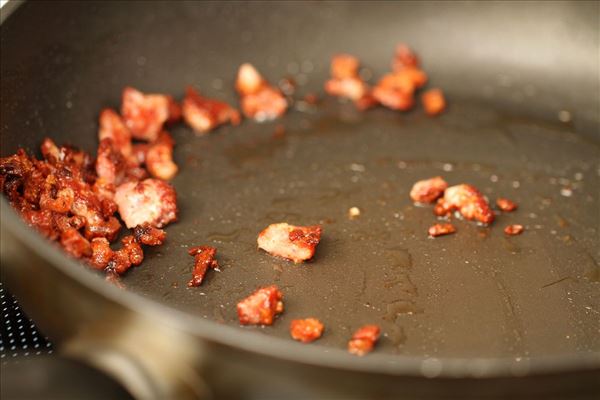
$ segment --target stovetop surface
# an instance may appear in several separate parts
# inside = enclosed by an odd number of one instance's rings
[[[20,307],[16,299],[9,293],[4,285],[0,282],[0,304],[2,311],[0,325],[0,358],[2,365],[18,362],[25,357],[32,357],[51,354],[53,351],[53,346],[45,336],[39,331],[34,323],[23,311]]]

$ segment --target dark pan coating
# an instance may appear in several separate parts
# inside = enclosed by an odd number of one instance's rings
[[[2,156],[22,145],[35,150],[44,136],[94,149],[97,114],[103,106],[117,107],[123,85],[180,96],[188,83],[210,96],[234,103],[234,72],[240,63],[251,60],[273,82],[287,74],[296,76],[302,94],[322,89],[331,53],[346,51],[357,54],[376,75],[387,71],[395,42],[405,39],[418,50],[434,85],[447,89],[448,112],[432,120],[419,109],[404,115],[381,109],[364,114],[330,99],[317,109],[293,110],[282,120],[269,125],[244,121],[240,127],[223,127],[207,137],[197,138],[188,127],[173,128],[180,174],[173,181],[179,195],[180,221],[169,227],[166,245],[148,250],[145,262],[122,279],[128,289],[203,318],[237,326],[235,304],[260,286],[276,283],[284,293],[285,311],[271,328],[242,328],[288,339],[290,321],[310,314],[328,325],[324,336],[312,346],[343,349],[355,328],[370,323],[381,325],[382,338],[375,352],[438,357],[523,357],[600,351],[600,304],[598,254],[598,138],[592,127],[599,122],[587,78],[595,65],[581,61],[568,48],[551,70],[536,74],[533,56],[528,58],[527,38],[515,45],[513,34],[454,37],[443,24],[425,36],[418,21],[433,10],[417,6],[407,17],[401,5],[301,7],[292,3],[272,6],[234,4],[206,6],[124,3],[127,12],[95,3],[85,15],[75,6],[26,4],[2,30]],[[426,229],[436,221],[430,207],[413,207],[408,194],[415,180],[441,175],[452,185],[467,182],[477,186],[493,203],[496,197],[507,197],[519,203],[518,211],[500,215],[489,229],[458,220],[455,235],[428,240]],[[270,257],[256,248],[256,235],[270,223],[282,221],[300,225],[323,224],[324,235],[313,261],[299,265]],[[191,268],[187,248],[199,243],[217,247],[221,272],[209,274],[201,287],[187,288]],[[496,42],[496,52],[483,59],[472,49],[477,40]],[[506,237],[501,228],[514,222],[527,228],[521,236]],[[349,32],[345,25],[358,21],[371,28]],[[32,18],[28,29],[18,27],[19,15]],[[348,208],[360,207],[360,218],[348,220]],[[553,49],[540,42],[537,61]],[[284,137],[273,137],[278,122],[285,125]],[[130,18],[141,24],[137,31],[128,28]]]

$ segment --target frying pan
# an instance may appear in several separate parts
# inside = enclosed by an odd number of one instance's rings
[[[599,194],[598,3],[594,2],[350,2],[314,3],[294,2],[26,2],[2,23],[1,150],[3,157],[22,147],[35,153],[44,135],[95,152],[98,110],[118,106],[123,86],[181,96],[186,85],[195,85],[203,94],[236,103],[233,85],[236,69],[242,62],[251,61],[273,83],[288,75],[298,81],[297,97],[322,90],[331,55],[342,51],[360,56],[371,82],[387,71],[394,46],[402,40],[418,50],[432,87],[443,87],[450,105],[439,118],[427,118],[419,108],[404,114],[379,108],[365,113],[327,97],[315,108],[296,103],[285,117],[271,123],[244,122],[240,127],[223,127],[202,138],[183,125],[172,128],[180,172],[173,182],[179,195],[180,221],[168,227],[166,245],[146,250],[146,261],[123,277],[126,291],[109,285],[25,226],[2,198],[2,278],[27,311],[68,358],[84,361],[116,379],[138,398],[232,397],[349,398],[427,397],[584,396],[597,395],[600,369]],[[520,204],[517,212],[500,215],[490,228],[456,220],[457,234],[432,240],[425,233],[435,220],[430,208],[412,206],[407,192],[416,180],[442,174],[451,184],[472,183],[491,199],[506,196]],[[270,223],[282,221],[304,225],[322,223],[325,233],[314,260],[298,266],[256,250],[256,234]],[[257,288],[275,282],[285,295],[285,312],[272,327],[239,327],[234,305]],[[185,248],[201,244],[216,245],[221,271],[211,271],[201,287],[187,288],[192,262]],[[381,325],[383,336],[374,353],[360,359],[347,354],[344,347],[353,330],[367,322]],[[317,317],[327,325],[323,338],[309,346],[290,340],[287,328],[292,318]],[[505,237],[502,227],[519,222],[527,229],[520,237]],[[52,372],[82,376],[77,366],[59,365]],[[362,210],[360,218],[349,221],[346,211],[355,205]],[[283,137],[272,136],[278,123],[286,128]]]

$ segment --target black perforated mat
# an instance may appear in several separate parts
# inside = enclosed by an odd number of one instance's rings
[[[52,354],[52,345],[44,335],[40,333],[32,320],[26,316],[19,306],[17,300],[9,293],[4,285],[0,282],[0,304],[2,309],[0,329],[0,357],[2,364],[5,364],[17,361],[22,357],[28,357],[40,355]]]

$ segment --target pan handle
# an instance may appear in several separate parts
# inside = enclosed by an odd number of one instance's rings
[[[13,362],[3,364],[0,370],[1,396],[4,400],[27,399],[33,400],[52,399],[78,399],[99,400],[109,399],[118,400],[129,400],[133,399],[129,393],[113,379],[99,371],[77,361],[56,355],[28,358],[22,357]]]

